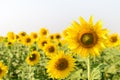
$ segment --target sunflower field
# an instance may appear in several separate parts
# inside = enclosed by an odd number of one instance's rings
[[[49,30],[44,27],[42,28],[37,32],[32,32],[28,34],[27,32],[22,31],[17,34],[13,32],[8,32],[6,36],[0,36],[0,79],[3,80],[120,80],[120,37],[118,33],[111,33],[107,28],[103,28],[102,21],[99,20],[98,22],[94,23],[93,20],[93,16],[90,16],[89,21],[86,21],[84,18],[80,17],[79,20],[81,22],[73,21],[71,25],[66,28],[62,33],[50,33]]]

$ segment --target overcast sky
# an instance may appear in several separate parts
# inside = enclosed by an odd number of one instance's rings
[[[12,31],[16,33],[20,32],[21,31],[25,31],[28,33],[33,32],[37,32],[42,27],[44,27],[48,28],[51,33],[60,32],[66,28],[68,26],[72,24],[70,23],[74,20],[78,21],[79,16],[81,16],[85,18],[87,20],[89,19],[90,15],[93,15],[95,20],[94,20],[95,22],[100,19],[103,21],[103,27],[110,29],[112,32],[116,32],[120,33],[119,26],[120,28],[120,0],[0,0],[0,35],[6,35],[8,31]]]

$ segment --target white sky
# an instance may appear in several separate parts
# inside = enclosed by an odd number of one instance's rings
[[[60,32],[66,28],[68,26],[72,24],[70,23],[74,20],[78,21],[79,16],[81,16],[88,20],[90,15],[93,15],[95,19],[95,22],[101,19],[103,22],[103,27],[110,29],[112,32],[116,32],[120,33],[119,26],[120,28],[119,22],[120,24],[120,0],[0,0],[0,35],[6,35],[8,31],[12,31],[16,33],[20,32],[21,31],[25,31],[28,33],[32,32],[33,31],[38,32],[41,27],[45,27],[48,28],[51,33]]]

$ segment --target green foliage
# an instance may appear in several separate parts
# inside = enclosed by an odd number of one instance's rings
[[[2,79],[5,80],[57,80],[51,78],[48,75],[46,71],[46,66],[49,59],[49,58],[46,57],[44,52],[40,49],[38,48],[36,44],[34,44],[30,47],[25,46],[19,43],[15,43],[11,45],[6,45],[5,43],[1,42],[0,45],[0,61],[1,61],[6,65],[9,67],[7,75]],[[111,48],[107,48],[103,51],[102,51],[100,56],[94,58],[90,58],[90,80],[119,80],[120,78],[120,53],[119,46]],[[62,45],[64,46],[59,46],[60,51],[61,50],[64,50],[65,53],[69,53],[73,54],[73,56],[76,60],[76,66],[74,71],[66,78],[63,80],[86,80],[88,79],[87,74],[87,60],[86,58],[82,58],[78,55],[76,55],[69,49],[68,49],[67,45]],[[30,54],[29,53],[34,50],[35,50],[39,51],[41,58],[38,64],[34,66],[32,66],[28,65],[25,61],[26,57]]]

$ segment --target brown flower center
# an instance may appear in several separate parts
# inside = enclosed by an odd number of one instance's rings
[[[33,37],[35,39],[38,37],[37,34],[34,34]]]
[[[43,30],[42,34],[45,35],[47,34],[47,31],[45,30]]]
[[[24,36],[27,34],[24,32],[22,32],[21,35]]]
[[[86,48],[90,48],[94,46],[94,44],[95,46],[98,40],[98,37],[96,33],[93,31],[85,31],[87,32],[80,33],[78,38],[78,42],[84,47]]]
[[[27,43],[31,42],[31,40],[32,39],[28,38],[26,40]]]
[[[2,69],[0,67],[0,75],[2,73]]]
[[[60,39],[62,37],[60,35],[56,35],[56,39]]]
[[[112,36],[114,37],[111,37],[111,42],[116,42],[117,41],[117,37],[116,36]]]
[[[30,55],[29,59],[31,60],[29,61],[34,61],[36,59],[36,55],[35,54],[31,54],[33,55]]]
[[[50,39],[53,39],[55,37],[51,36],[50,35]]]
[[[8,42],[8,45],[11,45],[12,43],[13,42]]]
[[[19,39],[19,37],[20,36],[16,35],[16,39]]]
[[[68,62],[65,58],[62,58],[58,59],[58,60],[55,64],[56,69],[59,70],[65,70],[68,66]]]
[[[42,46],[45,46],[47,43],[47,41],[43,41],[42,44]]]
[[[49,50],[50,54],[51,53],[55,51],[55,48],[52,46],[50,46],[48,50]]]

